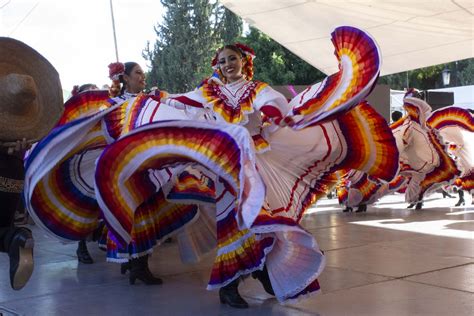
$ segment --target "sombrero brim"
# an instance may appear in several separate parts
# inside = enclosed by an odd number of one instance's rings
[[[12,73],[27,75],[32,77],[37,87],[36,110],[28,111],[21,115],[16,115],[8,112],[2,109],[2,100],[0,100],[0,141],[13,141],[25,138],[28,140],[38,140],[45,136],[55,125],[59,119],[63,111],[63,101],[62,90],[58,72],[55,69],[43,56],[29,46],[17,40],[10,38],[0,37],[0,76],[4,76]]]

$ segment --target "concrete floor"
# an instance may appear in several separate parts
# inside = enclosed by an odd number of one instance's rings
[[[454,315],[474,315],[474,210],[469,196],[466,207],[451,207],[458,199],[441,199],[441,194],[435,194],[426,204],[422,211],[407,210],[400,195],[387,196],[378,205],[369,207],[368,213],[343,213],[335,200],[324,200],[305,217],[304,226],[313,233],[327,256],[327,266],[320,278],[323,293],[291,305],[282,305],[264,292],[260,284],[249,278],[240,287],[240,291],[251,306],[248,310],[239,310],[220,305],[217,292],[205,291],[212,256],[197,265],[182,265],[179,260],[176,244],[166,244],[159,247],[151,261],[151,270],[165,279],[162,286],[147,286],[140,282],[133,286],[128,284],[128,278],[119,274],[119,265],[105,262],[105,255],[92,242],[88,245],[96,263],[90,265],[78,264],[75,255],[76,244],[62,244],[48,236],[36,227],[32,227],[36,241],[35,256],[35,270],[29,282],[22,291],[12,291],[9,286],[7,255],[0,256],[0,264],[4,268],[0,278],[0,311],[5,315],[243,315]]]

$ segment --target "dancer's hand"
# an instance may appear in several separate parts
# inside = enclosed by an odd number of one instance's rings
[[[284,118],[280,121],[279,125],[282,127],[286,127],[285,126],[291,127],[295,125],[295,122],[292,117],[288,116]]]

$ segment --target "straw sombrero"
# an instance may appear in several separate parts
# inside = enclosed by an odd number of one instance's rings
[[[25,138],[30,141],[38,140],[46,135],[54,126],[62,114],[63,106],[62,90],[59,75],[53,66],[39,53],[27,45],[11,38],[0,37],[0,142],[16,141]]]

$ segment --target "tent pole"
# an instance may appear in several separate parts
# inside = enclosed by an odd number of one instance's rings
[[[116,59],[117,63],[119,61],[118,50],[117,40],[116,33],[114,17],[113,8],[112,0],[110,0],[110,6],[112,22],[113,31],[114,41],[115,49]]]

